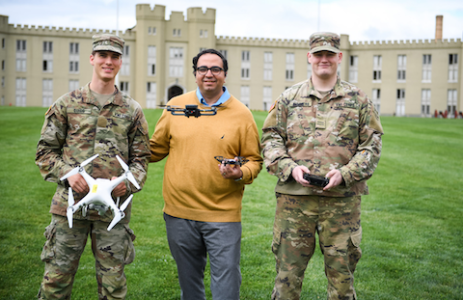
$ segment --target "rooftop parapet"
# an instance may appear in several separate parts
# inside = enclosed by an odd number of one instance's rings
[[[216,44],[229,45],[241,45],[239,46],[247,45],[251,46],[274,47],[280,47],[285,48],[287,47],[304,48],[308,49],[309,45],[309,40],[277,39],[264,38],[242,37],[238,37],[220,36],[216,38]]]
[[[88,29],[63,27],[47,26],[24,25],[14,24],[8,24],[8,28],[7,33],[11,34],[26,35],[32,34],[42,36],[74,37],[89,38],[96,34],[100,34],[107,33],[116,34],[116,30],[100,29]],[[135,38],[135,34],[130,29],[123,31],[119,31],[118,35],[123,38],[129,40]]]
[[[399,46],[405,48],[436,47],[463,47],[462,42],[460,38],[456,39],[446,39],[440,40],[430,39],[394,40],[370,41],[356,41],[350,42],[350,50],[359,49],[389,49],[396,48]]]
[[[155,5],[152,10],[149,4],[137,4],[136,7],[136,19],[139,20],[165,20],[165,6],[163,5]]]
[[[191,22],[213,23],[215,23],[216,15],[216,9],[211,8],[207,8],[205,12],[204,13],[201,7],[192,7],[187,9],[187,20]]]

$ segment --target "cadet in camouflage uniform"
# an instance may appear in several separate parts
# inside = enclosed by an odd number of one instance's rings
[[[284,91],[276,101],[264,123],[262,141],[264,163],[269,173],[278,177],[276,192],[277,202],[272,249],[275,255],[277,275],[271,299],[299,299],[305,270],[316,246],[315,234],[318,233],[320,247],[324,256],[326,276],[328,280],[328,299],[357,299],[353,284],[355,267],[361,256],[360,244],[362,233],[360,218],[361,195],[369,194],[366,182],[372,175],[379,161],[381,149],[381,136],[383,132],[378,115],[371,102],[363,92],[351,84],[337,78],[337,65],[341,62],[342,54],[339,49],[340,39],[338,35],[331,33],[315,33],[310,38],[310,48],[307,59],[312,66],[313,75],[309,80],[299,83]],[[303,177],[304,172],[328,178],[330,183],[324,188],[310,185]]]
[[[74,278],[82,252],[90,234],[93,253],[95,257],[99,299],[124,299],[127,291],[126,279],[123,266],[132,262],[135,255],[133,244],[135,236],[129,225],[131,210],[130,204],[125,211],[126,215],[109,233],[106,229],[113,217],[110,209],[101,217],[97,211],[89,209],[85,217],[80,209],[74,215],[73,228],[69,228],[66,213],[68,205],[68,186],[72,187],[76,203],[87,194],[89,189],[86,182],[80,174],[73,175],[63,182],[59,179],[94,154],[100,154],[85,169],[92,177],[111,179],[121,175],[123,170],[116,158],[118,154],[127,164],[141,187],[145,182],[150,155],[147,123],[140,105],[130,97],[121,93],[114,84],[116,75],[121,67],[124,42],[121,38],[108,34],[93,36],[93,51],[89,59],[93,69],[92,81],[85,86],[62,96],[47,111],[36,153],[36,162],[45,181],[57,182],[57,190],[53,197],[51,206],[52,220],[45,232],[46,241],[40,258],[45,262],[45,272],[38,296],[39,299],[70,299]],[[130,194],[139,191],[127,181],[120,184],[113,191],[113,197],[121,197],[121,204]]]

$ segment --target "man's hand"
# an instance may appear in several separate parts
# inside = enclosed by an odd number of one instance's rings
[[[219,164],[219,170],[222,175],[224,179],[234,179],[234,180],[242,178],[243,174],[239,165],[224,164],[222,161],[222,164]],[[238,158],[235,157],[235,161],[238,161]]]
[[[324,186],[323,190],[328,190],[339,185],[343,182],[343,179],[340,171],[336,169],[334,169],[332,170],[326,174],[326,177],[329,178],[329,183],[325,188]]]
[[[123,181],[117,186],[116,186],[112,192],[112,195],[115,197],[121,197],[125,195],[127,191],[126,185],[124,181]],[[113,180],[117,178],[118,177],[112,177],[111,180]]]
[[[80,194],[89,192],[89,188],[87,183],[81,174],[76,174],[67,178],[69,184],[74,191]]]
[[[300,184],[304,186],[309,187],[311,186],[309,182],[303,178],[304,173],[310,173],[309,169],[305,166],[296,166],[292,171],[292,177]]]

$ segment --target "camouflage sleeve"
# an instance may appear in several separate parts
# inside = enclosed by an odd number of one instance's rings
[[[135,112],[134,125],[129,135],[130,140],[129,155],[129,168],[132,173],[139,184],[142,189],[147,177],[148,166],[150,155],[149,144],[148,125],[141,107],[139,107]],[[140,191],[134,187],[131,183],[130,185],[130,189],[132,193]]]
[[[65,163],[62,158],[62,150],[67,134],[67,120],[64,114],[60,109],[59,101],[58,101],[52,105],[46,113],[44,124],[41,131],[41,135],[37,147],[35,161],[44,180],[51,182],[59,182],[59,178],[60,178],[73,169],[73,167]]]
[[[269,174],[277,176],[282,182],[287,181],[290,176],[292,171],[297,165],[288,154],[286,147],[287,136],[286,129],[286,121],[287,111],[281,100],[281,96],[277,100],[274,108],[269,113],[264,123],[262,130],[263,132],[261,141],[262,153],[264,159],[264,163]]]
[[[372,176],[378,164],[380,158],[382,145],[381,136],[383,135],[383,131],[378,114],[371,101],[365,96],[366,101],[361,104],[359,120],[359,144],[356,152],[348,164],[340,168],[341,173],[347,187],[352,186],[355,182],[367,180]]]

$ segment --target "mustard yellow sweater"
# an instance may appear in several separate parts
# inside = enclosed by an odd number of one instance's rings
[[[169,215],[180,218],[208,222],[241,222],[241,202],[244,190],[244,184],[249,184],[256,178],[262,167],[262,160],[260,153],[259,137],[256,125],[252,115],[248,108],[232,96],[229,100],[219,106],[215,116],[204,116],[196,117],[174,116],[165,109],[155,128],[155,132],[150,140],[151,157],[150,162],[158,162],[168,155],[165,167],[163,184],[164,212]],[[237,156],[243,156],[250,160],[241,167],[243,174],[243,180],[237,182],[233,180],[222,178],[218,166],[219,162],[215,160],[213,156],[222,156],[226,158],[233,158]],[[209,108],[199,103],[195,90],[170,100],[168,105],[184,107],[191,104],[196,104],[201,109]]]

